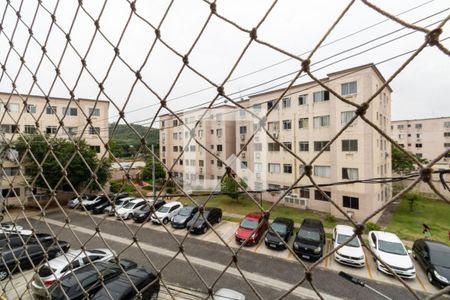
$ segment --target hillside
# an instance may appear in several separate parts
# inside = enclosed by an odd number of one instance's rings
[[[120,157],[124,157],[132,155],[129,150],[131,144],[135,148],[140,145],[140,139],[128,125],[123,124],[119,124],[113,135],[113,129],[115,124],[109,124],[109,132],[111,139],[112,137],[111,150],[116,156]],[[155,145],[155,149],[159,149],[159,129],[151,129],[146,138],[146,142],[149,148],[151,144]],[[134,124],[130,125],[140,134],[140,136],[144,136],[148,132],[149,127]]]

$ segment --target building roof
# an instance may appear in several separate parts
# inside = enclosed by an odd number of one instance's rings
[[[38,95],[15,93],[13,94],[4,92],[0,92],[0,95],[8,96],[12,95],[13,96],[19,96],[23,98],[31,97],[36,98],[46,99],[46,97],[44,96]],[[84,98],[77,98],[72,100],[79,101],[96,101],[106,103],[110,104],[109,103],[110,101],[109,100],[97,99],[99,100],[94,99]],[[64,100],[69,101],[70,99],[71,98],[67,98],[59,97],[49,96],[49,99],[52,100]]]
[[[440,117],[424,118],[410,119],[396,120],[392,120],[391,123],[409,122],[420,121],[432,120],[449,119],[450,117],[450,116],[446,116],[448,117]]]
[[[184,111],[180,113],[178,113],[178,115],[182,115],[188,113],[190,113],[206,109],[210,110],[213,109],[227,108],[231,108],[235,109],[236,107],[237,106],[226,104],[222,104],[222,105],[210,107],[211,108],[205,107],[201,107],[189,110]],[[170,115],[168,116],[172,115],[170,113],[166,113],[159,116],[160,117],[164,117]]]

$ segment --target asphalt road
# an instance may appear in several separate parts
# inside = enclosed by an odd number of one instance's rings
[[[47,214],[45,220],[30,219],[33,227],[39,232],[53,232],[59,239],[69,241],[75,250],[83,244],[88,248],[109,247],[122,257],[132,259],[145,266],[150,270],[154,267],[161,270],[163,281],[179,286],[208,293],[205,283],[209,286],[215,283],[214,290],[223,287],[232,288],[241,292],[246,295],[248,299],[258,299],[257,292],[263,299],[275,299],[284,295],[298,282],[303,278],[304,270],[300,263],[243,250],[238,253],[237,258],[238,269],[232,261],[232,254],[227,246],[187,237],[183,244],[184,255],[188,257],[195,270],[188,264],[181,253],[172,259],[179,249],[178,244],[168,233],[153,229],[155,225],[142,227],[136,235],[138,241],[133,243],[133,234],[139,229],[139,224],[127,222],[127,226],[111,217],[102,221],[97,233],[93,221],[89,216],[66,210],[70,218],[70,227],[66,224],[64,215],[60,212],[52,212]],[[367,289],[352,284],[344,280],[335,271],[316,268],[312,274],[312,282],[325,299],[383,299]],[[413,295],[403,287],[366,280],[371,286],[379,290],[393,299],[414,299]],[[300,287],[288,295],[285,299],[306,299],[317,298],[309,283],[305,281]],[[180,235],[175,235],[180,242],[186,230],[180,230]],[[251,286],[242,278],[241,271],[248,279]],[[26,221],[22,220],[21,225],[29,227]],[[98,223],[100,219],[94,217],[94,221]],[[226,267],[226,273],[221,274]]]

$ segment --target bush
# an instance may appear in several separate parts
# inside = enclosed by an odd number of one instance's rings
[[[174,193],[174,189],[171,187],[167,187],[166,190],[167,193],[170,194]]]
[[[125,182],[122,180],[119,180],[115,181],[111,181],[110,184],[110,190],[112,193],[125,192],[129,193],[130,194],[135,192],[135,189],[133,185],[127,182]]]
[[[374,231],[379,230],[382,228],[377,224],[372,222],[368,222],[365,227],[365,230],[367,234],[370,231]]]
[[[152,191],[153,189],[153,187],[151,185],[148,185],[143,187],[141,188],[145,190]]]
[[[330,223],[336,223],[336,217],[334,215],[328,214],[327,216],[326,214],[325,221],[326,221]]]

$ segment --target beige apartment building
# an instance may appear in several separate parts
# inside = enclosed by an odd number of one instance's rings
[[[209,127],[220,126],[222,130],[222,138],[230,139],[234,137],[235,141],[226,143],[222,140],[220,144],[228,144],[224,158],[230,157],[230,162],[239,151],[243,150],[232,167],[236,175],[247,182],[249,190],[260,191],[263,199],[270,201],[277,201],[283,192],[262,192],[268,189],[286,188],[292,186],[303,171],[303,164],[267,136],[265,132],[259,131],[245,148],[246,143],[258,127],[259,120],[256,116],[263,117],[285,89],[281,89],[252,96],[239,102],[246,110],[229,107],[225,108],[233,118],[224,123],[216,124],[213,111]],[[265,125],[273,137],[308,163],[339,131],[354,115],[354,107],[343,102],[314,82],[308,82],[291,87],[267,119]],[[356,180],[391,176],[391,152],[387,140],[358,118],[313,164],[313,178],[319,184],[326,184]],[[361,220],[369,214],[383,205],[391,196],[391,184],[364,184],[358,183],[323,187],[324,191],[333,199],[335,203],[356,220]],[[322,79],[328,86],[350,101],[360,104],[374,94],[385,81],[373,63],[328,74],[327,78]],[[342,214],[313,187],[295,189],[280,202],[285,205],[324,212],[343,218]],[[177,122],[171,117],[166,115],[161,117],[161,133],[162,157],[170,165],[183,145],[178,137],[187,138],[189,133],[183,133],[181,129],[173,129]],[[390,128],[391,90],[388,86],[372,102],[366,114],[367,118],[389,134]],[[201,164],[207,167],[207,176],[222,176],[224,172],[212,159],[206,158]],[[214,150],[218,142],[215,129],[205,129],[206,136],[201,137],[206,144]],[[296,186],[310,186],[309,178],[304,178]],[[174,168],[174,172],[186,172],[181,165]],[[184,173],[184,178],[194,178],[197,173],[193,172],[188,175]],[[193,156],[191,164],[199,165]],[[227,131],[235,129],[234,134]]]
[[[401,147],[417,156],[425,159],[429,161],[435,158],[446,150],[450,152],[450,117],[441,117],[439,118],[413,119],[414,120],[397,120],[391,122],[392,135],[391,136]],[[449,153],[438,163],[442,165],[450,166],[450,153]]]
[[[22,134],[32,134],[36,133],[54,135],[63,138],[76,138],[82,136],[91,147],[97,152],[99,157],[106,151],[102,145],[108,141],[108,119],[109,101],[99,100],[95,106],[95,100],[87,99],[76,99],[69,103],[69,99],[65,98],[50,97],[48,104],[46,97],[29,95],[31,96],[5,93],[0,93],[0,114],[1,118],[0,130],[1,138],[0,142],[3,146],[12,142]],[[9,157],[12,159],[3,159],[3,171],[1,175],[10,177],[7,179],[2,177],[1,183],[2,195],[6,196],[10,188],[8,182],[14,182],[14,190],[17,195],[22,200],[26,199],[28,192],[23,185],[22,177],[19,174],[20,167],[14,161],[14,157]],[[83,133],[83,130],[87,123],[85,115],[91,114],[92,126],[88,125]],[[63,122],[63,127],[58,126],[61,119]]]

